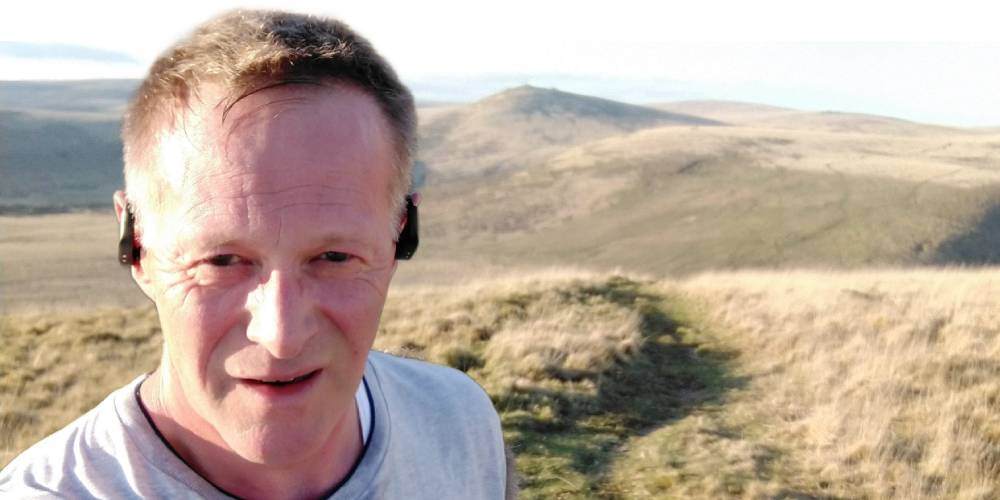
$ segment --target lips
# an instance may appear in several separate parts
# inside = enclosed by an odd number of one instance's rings
[[[249,384],[276,387],[282,387],[296,384],[307,381],[314,377],[320,370],[317,369],[298,376],[285,377],[275,376],[269,376],[262,378],[243,378],[242,381]]]

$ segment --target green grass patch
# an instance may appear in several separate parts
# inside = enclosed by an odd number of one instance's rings
[[[620,278],[613,278],[595,287],[581,287],[563,291],[577,301],[594,298],[599,302],[610,302],[638,312],[642,346],[629,358],[619,360],[608,370],[593,378],[593,391],[582,390],[571,383],[550,381],[543,388],[533,387],[492,394],[502,417],[506,440],[517,456],[518,470],[522,478],[522,498],[557,498],[622,497],[624,487],[610,478],[608,471],[629,439],[679,420],[702,406],[718,400],[726,390],[739,384],[726,370],[726,361],[732,355],[704,345],[704,337],[680,298],[666,296],[643,283]]]

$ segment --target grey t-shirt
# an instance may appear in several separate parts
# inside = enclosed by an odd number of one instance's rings
[[[353,472],[329,498],[334,499],[376,498],[497,499],[505,497],[506,466],[499,419],[486,393],[467,376],[453,369],[371,351],[364,374],[371,396],[373,418],[367,445]],[[85,415],[25,451],[0,472],[0,498],[229,498],[187,466],[157,435],[144,416],[133,393],[143,376],[117,390]]]

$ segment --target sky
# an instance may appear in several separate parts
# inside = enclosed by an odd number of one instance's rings
[[[341,18],[371,40],[410,85],[419,100],[470,101],[511,86],[530,84],[639,103],[697,99],[739,100],[814,110],[836,110],[888,115],[917,121],[964,126],[1000,126],[1000,31],[995,28],[997,16],[986,2],[954,1],[775,1],[579,1],[509,0],[502,2],[450,1],[392,2],[368,1],[203,1],[143,2],[127,1],[57,2],[39,0],[4,3],[0,8],[0,80],[31,79],[140,78],[159,53],[205,18],[235,7],[279,8]]]

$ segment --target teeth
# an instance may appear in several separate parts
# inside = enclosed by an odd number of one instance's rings
[[[306,374],[301,376],[300,376],[289,379],[279,380],[260,380],[260,382],[268,384],[285,384],[300,381],[304,379],[310,375]]]

